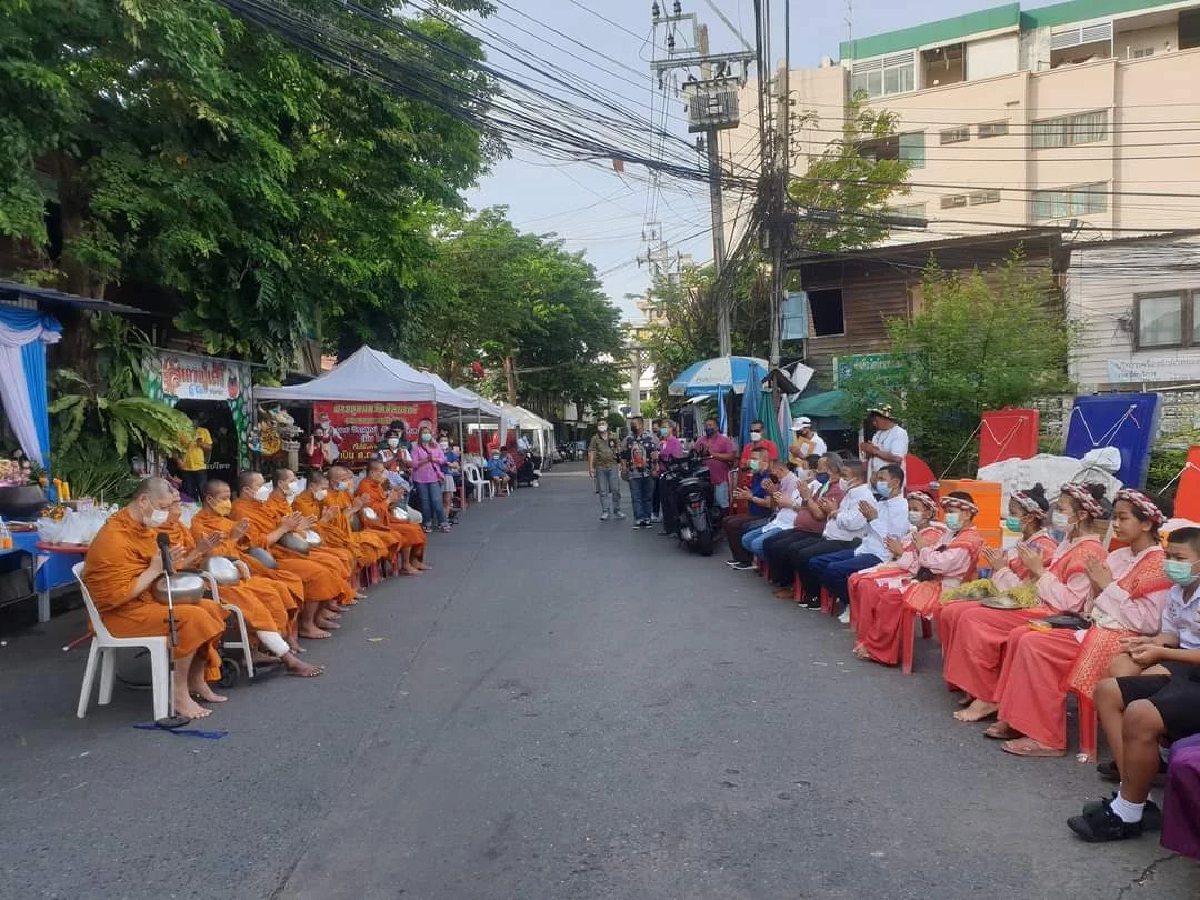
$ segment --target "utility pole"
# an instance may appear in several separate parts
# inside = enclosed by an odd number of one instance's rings
[[[737,127],[739,123],[738,90],[747,81],[749,64],[757,59],[756,53],[750,51],[716,54],[710,52],[707,27],[700,24],[695,13],[683,14],[679,0],[674,0],[671,15],[663,15],[658,0],[653,0],[651,11],[653,25],[665,24],[671,29],[667,41],[668,59],[651,61],[650,70],[659,75],[661,85],[664,72],[699,67],[701,77],[698,81],[690,71],[682,90],[687,98],[689,133],[703,133],[709,176],[714,270],[718,277],[725,266],[726,256],[723,220],[719,131]],[[731,328],[730,299],[727,294],[717,296],[719,349],[722,356],[731,356]],[[691,53],[676,56],[675,24],[690,24],[692,35]],[[734,65],[741,65],[739,77],[732,74]]]
[[[790,0],[784,0],[784,24],[785,46],[780,95],[779,129],[775,135],[773,177],[777,183],[771,185],[771,212],[768,226],[772,263],[772,281],[770,299],[770,340],[769,361],[772,368],[777,368],[781,361],[782,310],[787,280],[786,265],[791,242],[792,223],[787,215],[787,190],[790,177],[790,112],[791,106],[790,83]]]

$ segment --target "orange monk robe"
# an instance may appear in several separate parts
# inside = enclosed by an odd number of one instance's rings
[[[247,536],[252,546],[268,549],[277,561],[279,568],[296,574],[303,580],[305,603],[346,602],[354,598],[346,577],[337,569],[275,544],[268,547],[266,541],[267,536],[279,527],[280,517],[267,510],[265,503],[239,498],[232,503],[232,518],[238,520],[247,519],[250,524]]]
[[[365,530],[357,532],[353,530],[349,513],[347,511],[353,502],[349,492],[331,490],[321,502],[321,510],[335,509],[337,514],[325,525],[332,531],[337,533],[337,539],[358,547],[363,555],[372,563],[389,559],[400,547],[402,539],[385,532]]]
[[[329,567],[341,574],[343,578],[349,580],[354,570],[354,561],[353,554],[348,551],[322,546],[310,546],[307,559]],[[300,512],[274,491],[270,497],[263,505],[267,510],[279,520],[293,512]],[[299,534],[303,536],[303,530]]]
[[[106,627],[115,637],[169,636],[168,607],[157,601],[149,590],[125,602],[133,585],[160,552],[156,544],[157,532],[135,520],[127,509],[122,509],[108,520],[91,542],[85,561],[83,581]],[[220,660],[216,653],[216,643],[224,632],[226,612],[211,601],[205,600],[198,603],[177,604],[175,608],[177,643],[173,653],[176,659],[195,653],[203,654],[206,659],[206,680],[215,681],[220,677]]]
[[[297,495],[293,503],[293,508],[304,515],[318,520],[312,527],[320,536],[322,540],[321,548],[350,554],[352,568],[357,569],[371,565],[376,559],[375,554],[344,535],[329,522],[322,521],[323,505],[312,494],[311,490],[306,490]]]
[[[217,585],[217,592],[220,602],[234,606],[241,610],[248,628],[253,631],[287,631],[288,611],[273,587],[257,591],[248,581],[233,585]],[[196,541],[192,532],[179,521],[164,525],[159,531],[167,534],[173,547],[182,547],[190,552],[196,550]],[[195,568],[201,568],[203,563],[197,563]]]
[[[427,538],[421,526],[411,522],[400,522],[391,516],[388,495],[383,486],[365,476],[360,482],[355,495],[367,495],[368,505],[376,514],[377,518],[373,521],[364,516],[362,519],[364,527],[379,530],[389,530],[394,534],[400,535],[404,540],[403,547],[411,547],[413,559],[423,560],[424,552]]]
[[[249,538],[244,537],[239,543],[233,540],[231,533],[236,524],[228,518],[219,515],[205,506],[193,516],[191,526],[193,537],[198,538],[216,533],[222,535],[223,541],[213,551],[213,555],[222,556],[245,563],[252,574],[251,583],[257,586],[268,586],[274,590],[290,616],[296,614],[304,602],[304,582],[298,575],[280,568],[270,569],[246,552],[250,546]]]

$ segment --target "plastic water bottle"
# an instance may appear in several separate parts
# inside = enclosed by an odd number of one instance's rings
[[[9,550],[13,549],[13,540],[8,527],[0,517],[0,550]]]

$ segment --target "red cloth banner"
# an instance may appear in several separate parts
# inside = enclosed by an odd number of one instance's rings
[[[421,425],[428,425],[436,432],[437,419],[436,404],[430,401],[402,402],[319,401],[313,403],[313,418],[315,422],[327,415],[331,425],[339,431],[343,439],[339,449],[339,463],[353,466],[365,464],[377,451],[378,446],[393,420],[399,420],[405,423],[408,441],[417,441]]]
[[[1040,424],[1040,412],[1035,409],[1005,409],[984,411],[981,417],[980,450],[979,467],[985,466],[1011,458],[1028,459],[1038,454],[1038,440]]]

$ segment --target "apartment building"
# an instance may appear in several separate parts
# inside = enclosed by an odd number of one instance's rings
[[[870,106],[893,111],[899,118],[899,137],[865,146],[872,154],[911,161],[911,194],[895,201],[896,212],[930,220],[926,233],[894,231],[892,241],[925,240],[1024,227],[1065,226],[1073,222],[1085,240],[1200,224],[1200,56],[1200,2],[1157,2],[1153,0],[1070,0],[1050,6],[1023,10],[1018,2],[840,44],[840,62],[825,59],[821,68],[791,72],[794,109],[816,115],[794,130],[792,167],[796,175],[841,132],[844,106],[856,92],[864,92]],[[757,117],[752,114],[723,142],[734,172],[757,166]],[[741,108],[752,111],[757,105],[755,85],[749,84]],[[740,197],[727,199],[726,220],[735,218]]]

